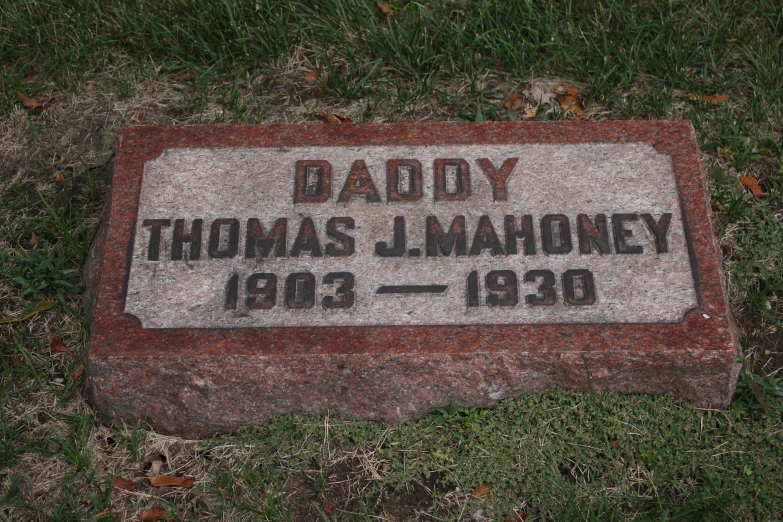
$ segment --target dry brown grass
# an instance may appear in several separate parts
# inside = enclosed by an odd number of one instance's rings
[[[60,438],[82,432],[84,440],[76,440],[97,470],[99,477],[80,476],[73,484],[74,491],[94,490],[96,482],[109,489],[115,475],[134,480],[135,491],[114,491],[110,507],[119,511],[119,520],[135,520],[145,508],[158,504],[175,505],[206,520],[254,520],[262,517],[232,505],[230,498],[256,498],[259,504],[277,498],[294,507],[294,517],[311,516],[313,502],[325,506],[334,498],[347,518],[359,513],[343,509],[347,505],[355,505],[367,488],[388,473],[388,462],[378,457],[376,448],[336,447],[329,444],[328,416],[321,427],[309,426],[311,438],[303,440],[300,453],[259,453],[253,445],[243,445],[241,441],[216,445],[205,441],[190,441],[141,430],[136,461],[124,440],[132,437],[132,427],[103,426],[78,392],[62,393],[84,352],[86,335],[80,318],[69,315],[40,314],[22,325],[2,326],[1,342],[12,342],[24,328],[29,358],[48,387],[16,393],[13,401],[2,404],[2,418],[8,425],[22,426],[26,436],[37,441],[50,441],[51,452],[21,452],[13,465],[0,474],[0,494],[8,494],[13,482],[29,502],[42,508],[38,515],[17,506],[0,511],[7,520],[47,519],[54,516],[57,506],[68,499],[60,486],[65,477],[73,476],[73,463],[63,459]],[[99,79],[75,93],[49,93],[45,111],[35,115],[22,108],[0,122],[0,151],[3,187],[28,181],[44,193],[57,186],[56,175],[64,175],[67,183],[91,167],[110,162],[120,127],[135,124],[177,125],[226,122],[315,123],[315,114],[335,113],[358,122],[369,116],[374,122],[452,120],[464,109],[475,109],[475,99],[466,82],[458,79],[401,111],[393,92],[368,111],[369,100],[344,101],[325,96],[304,79],[305,72],[314,67],[299,53],[279,73],[247,79],[235,104],[242,107],[241,118],[213,91],[198,103],[187,81],[156,77],[132,86],[130,97],[119,97]],[[436,497],[439,511],[480,520],[482,515],[469,501],[472,493],[453,483],[450,490],[434,492],[435,484],[416,479],[399,491],[388,491],[377,500],[390,506],[388,515],[369,515],[374,520],[442,520],[434,509]],[[569,83],[561,78],[537,78],[519,86],[489,72],[478,80],[478,91],[502,104],[512,91],[519,91],[527,107],[540,106],[540,110],[553,116],[563,111],[551,98],[552,88]],[[284,482],[264,490],[244,482],[244,470],[258,468],[271,459],[292,467]],[[147,476],[152,460],[164,460],[161,472],[183,474],[196,479],[194,490],[152,487]],[[0,220],[7,221],[6,234],[0,236],[0,249],[16,248],[25,238],[24,218],[0,208]],[[0,313],[11,316],[20,311],[19,291],[6,280],[0,279]],[[648,493],[656,488],[652,471],[639,467],[629,474],[629,484]],[[745,296],[729,276],[731,303],[737,317],[747,317]],[[727,252],[725,267],[730,265],[735,233],[744,223],[734,223],[726,227],[721,241]],[[76,356],[77,362],[48,348],[51,337],[60,337]],[[315,457],[313,448],[320,448],[322,464],[305,470],[295,461],[303,455]],[[702,154],[704,167],[728,165],[718,154]],[[593,104],[585,113],[597,117],[612,115],[609,108]],[[99,218],[97,209],[85,216],[86,229],[95,229]],[[215,478],[228,474],[235,478],[227,486],[216,485]],[[88,425],[83,432],[74,429],[73,419],[87,419]],[[109,178],[102,179],[98,190],[106,196]],[[757,325],[743,324],[746,339]],[[28,210],[29,216],[45,212],[38,206]],[[80,311],[80,302],[75,296],[68,303]],[[448,102],[440,101],[439,92],[447,94]],[[681,113],[683,103],[671,109]],[[327,481],[319,491],[319,480]],[[729,169],[731,178],[739,175]]]

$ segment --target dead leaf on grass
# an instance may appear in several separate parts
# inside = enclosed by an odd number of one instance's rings
[[[536,116],[537,114],[537,108],[526,108],[524,112],[524,116],[527,118],[532,118]]]
[[[166,517],[167,513],[165,509],[159,506],[154,506],[149,508],[140,514],[139,520],[144,521],[152,521],[164,519]]]
[[[58,183],[64,183],[66,180],[66,178],[59,172],[55,174],[54,181]]]
[[[584,115],[584,110],[578,99],[578,95],[579,91],[577,87],[571,85],[568,89],[566,94],[559,94],[557,91],[557,87],[553,88],[552,93],[560,104],[562,108],[570,112],[580,119],[587,119],[588,117]]]
[[[349,124],[353,121],[349,118],[340,116],[332,113],[326,114],[317,114],[313,116],[324,123],[337,125],[342,124]]]
[[[121,476],[116,476],[113,484],[114,488],[127,491],[133,491],[135,486],[133,481],[125,478]]]
[[[764,198],[764,193],[759,184],[757,179],[751,176],[745,176],[740,178],[740,182],[751,190],[755,198]]]
[[[27,241],[28,243],[31,247],[36,245],[38,243],[38,239],[37,235],[33,232],[32,231],[29,240]]]
[[[91,81],[88,81],[86,85],[86,90],[89,92],[93,90],[95,84]]]
[[[150,478],[149,480],[152,485],[157,487],[174,486],[179,487],[190,488],[195,485],[194,479],[186,477],[181,477],[170,475],[158,475]]]
[[[757,399],[762,406],[765,412],[767,412],[767,407],[766,400],[760,388],[753,377],[751,375],[750,383],[757,398]]]
[[[194,77],[192,73],[188,71],[184,72],[174,76],[174,79],[178,81],[185,82],[193,80]]]
[[[728,99],[728,95],[699,95],[688,93],[687,98],[692,101],[698,101],[700,100],[709,103],[716,104],[725,103]]]
[[[712,207],[713,211],[718,212],[723,212],[723,213],[727,212],[726,208],[725,207],[721,202],[716,200],[712,203]]]
[[[51,308],[57,305],[59,303],[55,301],[46,301],[41,303],[22,315],[15,317],[7,317],[0,319],[0,324],[12,323],[21,322],[26,320],[40,312]]]
[[[380,2],[377,2],[377,4],[380,9],[385,16],[390,16],[394,14],[394,10],[388,5]]]
[[[115,516],[119,516],[120,514],[119,510],[115,509],[104,508],[103,510],[96,515],[95,514],[96,519],[98,519],[106,515],[111,514]]]
[[[136,112],[135,112],[131,114],[130,121],[137,124],[141,124],[141,122],[138,117]]]
[[[513,92],[505,102],[504,104],[504,108],[509,109],[511,109],[514,104],[518,101],[520,96],[517,92]]]
[[[52,348],[56,351],[61,353],[65,353],[73,359],[73,355],[71,351],[63,342],[63,341],[58,338],[53,338],[50,343]]]
[[[336,505],[332,503],[329,503],[325,505],[323,509],[326,514],[328,514],[332,512],[336,507]]]
[[[480,498],[487,494],[492,488],[491,486],[487,485],[477,487],[473,492],[472,495],[475,498]]]
[[[73,376],[73,380],[76,381],[80,380],[84,372],[84,368],[81,366],[74,372]]]
[[[22,103],[26,108],[36,110],[34,109],[39,109],[43,108],[43,104],[33,99],[28,97],[21,92],[17,91],[18,97]]]
[[[710,178],[711,178],[717,182],[722,183],[727,183],[729,180],[728,172],[719,166],[715,165],[710,169],[709,174]]]
[[[305,80],[308,84],[312,84],[318,81],[319,77],[318,73],[310,71],[308,71],[305,75]]]

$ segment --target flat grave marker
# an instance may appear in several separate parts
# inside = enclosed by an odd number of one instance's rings
[[[446,123],[330,126],[312,125],[129,127],[123,130],[108,215],[86,268],[91,334],[87,364],[89,397],[95,406],[127,424],[146,418],[157,430],[189,436],[211,435],[287,413],[322,414],[333,408],[346,417],[399,421],[420,416],[453,400],[464,406],[487,405],[507,397],[559,387],[637,393],[674,393],[705,407],[727,407],[737,381],[739,345],[727,305],[719,251],[712,230],[705,182],[699,167],[694,131],[688,122]]]

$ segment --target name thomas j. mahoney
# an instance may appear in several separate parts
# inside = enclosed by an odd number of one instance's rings
[[[298,218],[274,216],[228,216],[207,220],[192,216],[143,216],[142,225],[148,232],[146,261],[181,261],[194,264],[203,259],[229,259],[241,256],[247,259],[350,257],[367,248],[378,258],[401,259],[423,258],[435,264],[454,257],[499,256],[555,256],[578,252],[580,256],[601,255],[639,255],[648,247],[637,242],[630,224],[640,223],[651,233],[655,254],[669,253],[667,238],[672,219],[671,212],[653,214],[649,209],[589,214],[576,212],[536,215],[521,213],[490,217],[489,213],[471,217],[448,211],[448,202],[465,202],[471,199],[470,162],[460,158],[445,158],[432,161],[432,199],[443,204],[443,213],[405,218],[404,207],[425,197],[422,163],[414,159],[387,159],[384,199],[363,160],[355,160],[335,199],[331,163],[323,160],[298,160],[292,168],[294,179],[293,203],[303,211]],[[311,272],[231,274],[225,286],[224,310],[236,310],[240,298],[248,310],[268,310],[280,305],[292,309],[349,309],[355,305],[355,275],[347,271],[335,271],[317,276]],[[594,305],[598,283],[589,269],[575,266],[558,274],[543,268],[517,273],[511,270],[470,271],[464,286],[466,307],[552,306],[558,301],[556,278],[562,279],[562,301],[570,306]],[[389,220],[387,235],[362,245],[352,233],[357,223],[352,215],[341,215],[315,219],[307,215],[307,209],[335,203],[401,204],[400,214]],[[498,165],[483,157],[474,161],[491,185],[494,202],[509,201],[507,183],[519,160],[511,157]],[[437,293],[446,291],[445,285],[383,285],[374,290],[376,294]],[[538,291],[520,297],[519,282],[534,283]],[[412,244],[407,231],[419,227],[421,244]],[[318,298],[317,286],[330,287],[330,291]]]

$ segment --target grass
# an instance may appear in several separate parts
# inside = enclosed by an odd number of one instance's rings
[[[783,291],[783,11],[776,0],[688,0],[629,2],[444,1],[388,3],[395,13],[386,16],[374,1],[273,2],[224,0],[118,1],[12,0],[0,5],[0,308],[0,514],[11,520],[132,520],[152,504],[166,508],[170,519],[323,520],[481,520],[601,520],[773,520],[783,518],[780,383]],[[279,418],[264,426],[209,440],[189,441],[163,436],[141,426],[109,426],[80,397],[81,355],[87,337],[80,270],[97,226],[110,182],[114,139],[123,123],[313,122],[315,114],[336,113],[357,121],[508,120],[531,119],[503,104],[513,91],[542,119],[572,119],[549,95],[552,87],[578,86],[580,101],[590,119],[683,118],[694,122],[712,192],[715,227],[724,252],[733,312],[740,327],[746,360],[734,405],[727,412],[703,411],[670,397],[625,397],[557,392],[508,400],[489,410],[447,406],[423,420],[396,427],[334,418]],[[195,477],[194,489],[154,488],[145,473],[157,461],[163,470]],[[757,179],[766,196],[757,199],[738,181],[746,175]],[[116,474],[135,481],[135,492],[113,489]],[[18,91],[44,105],[44,110],[22,107]],[[699,96],[728,95],[725,103],[708,103]],[[493,489],[477,499],[471,493],[485,484]],[[315,83],[304,81],[306,71],[319,73]],[[59,338],[72,354],[54,349]]]

